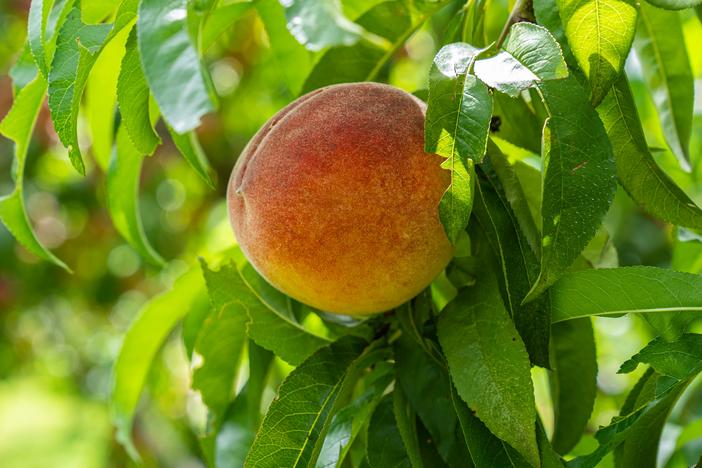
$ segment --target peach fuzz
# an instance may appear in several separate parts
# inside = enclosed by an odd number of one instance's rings
[[[231,222],[239,245],[250,262],[272,285],[293,298],[323,311],[359,316],[390,310],[417,295],[446,267],[454,252],[439,220],[438,204],[449,183],[449,173],[440,167],[443,158],[423,150],[425,104],[410,94],[387,85],[372,83],[354,83],[329,86],[304,95],[280,111],[263,126],[245,148],[234,168],[229,182],[227,198]]]

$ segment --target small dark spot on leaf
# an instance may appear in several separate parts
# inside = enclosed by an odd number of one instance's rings
[[[584,168],[588,163],[589,161],[587,160],[580,163],[574,167],[571,171],[572,175],[573,174],[580,169]]]
[[[490,126],[490,132],[493,133],[498,132],[500,128],[501,124],[501,118],[498,116],[493,116],[491,117]]]
[[[512,337],[512,341],[516,341],[516,337]]]

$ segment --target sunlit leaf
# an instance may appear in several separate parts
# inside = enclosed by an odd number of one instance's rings
[[[259,0],[255,5],[256,10],[261,18],[270,41],[273,54],[278,71],[289,89],[291,98],[296,97],[300,92],[313,64],[311,53],[291,35],[286,26],[286,21],[283,8],[277,0]]]
[[[620,74],[630,50],[636,29],[637,11],[633,0],[556,0],[569,45],[580,67],[588,78],[591,90],[591,100],[594,106],[600,103]]]
[[[139,184],[142,164],[144,157],[132,144],[125,126],[121,125],[117,133],[116,143],[110,163],[107,175],[107,204],[114,226],[123,238],[147,261],[155,265],[162,265],[164,261],[152,246],[145,233],[142,222],[139,207]]]
[[[214,173],[194,131],[191,131],[185,134],[179,134],[170,127],[168,127],[172,139],[174,143],[187,162],[206,183],[211,188],[215,188],[215,184],[213,178]]]
[[[217,39],[250,9],[254,6],[254,2],[242,2],[223,5],[214,10],[209,14],[201,33],[201,38],[202,50],[206,51],[210,47],[215,43]]]
[[[663,9],[674,10],[681,10],[701,5],[702,4],[702,0],[646,0],[651,4],[655,6]]]
[[[47,88],[47,81],[39,74],[18,93],[10,110],[0,124],[0,133],[14,142],[14,151],[15,159],[13,168],[14,188],[11,193],[0,197],[0,220],[20,243],[32,253],[43,259],[70,271],[66,265],[43,246],[36,236],[30,223],[25,206],[23,191],[24,183],[24,171],[29,143]]]
[[[125,337],[113,371],[113,385],[111,399],[113,417],[117,430],[117,438],[130,452],[133,457],[138,456],[132,441],[131,431],[135,411],[154,357],[174,327],[188,312],[191,306],[201,294],[205,294],[205,285],[198,268],[192,268],[175,282],[171,289],[155,297],[143,306],[137,317],[132,323]]]
[[[218,271],[212,271],[203,260],[201,264],[203,274],[212,303],[212,311],[203,323],[195,345],[195,351],[202,359],[202,363],[193,372],[192,387],[200,391],[203,401],[211,411],[211,425],[216,428],[221,424],[223,415],[232,397],[235,381],[239,368],[239,363],[246,339],[246,327],[249,310],[262,305],[242,280],[235,266],[231,264],[222,266]]]
[[[678,159],[683,169],[690,169],[689,141],[691,136],[694,93],[693,75],[685,43],[680,13],[657,8],[646,2],[640,2],[640,22],[634,46],[647,84],[657,108],[659,117],[667,144]]]
[[[546,28],[531,23],[521,22],[511,26],[510,32],[502,46],[502,50],[493,57],[477,60],[474,66],[475,75],[491,87],[496,89],[513,97],[518,96],[520,92],[534,85],[539,81],[564,78],[568,76],[568,71],[559,46]]]
[[[658,218],[678,225],[696,229],[702,229],[702,211],[673,181],[657,164],[649,150],[630,88],[626,79],[623,75],[597,109],[604,124],[613,147],[616,162],[618,179],[629,195],[645,210]]]
[[[92,141],[91,149],[95,160],[102,170],[106,171],[109,164],[114,139],[115,119],[115,107],[117,100],[117,86],[120,69],[120,64],[125,53],[125,44],[129,35],[129,30],[124,29],[107,43],[95,62],[90,73],[86,86],[85,97],[85,110]]]
[[[473,75],[467,73],[470,64],[480,51],[467,44],[455,43],[443,47],[435,57],[430,74],[429,96],[426,114],[425,135],[425,151],[445,157],[442,167],[450,171],[451,181],[439,204],[439,215],[448,237],[454,244],[459,234],[467,227],[473,203],[475,179],[474,164],[481,162],[484,156],[492,111],[492,99],[487,87]]]

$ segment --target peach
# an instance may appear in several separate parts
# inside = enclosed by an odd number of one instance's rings
[[[390,310],[417,295],[442,271],[452,256],[453,249],[439,220],[438,204],[449,183],[449,173],[440,167],[442,157],[423,152],[425,104],[404,91],[378,83],[358,83],[329,86],[304,95],[280,111],[263,126],[245,148],[234,168],[229,182],[227,198],[231,222],[240,247],[257,271],[279,290],[300,301],[323,311],[358,316]]]

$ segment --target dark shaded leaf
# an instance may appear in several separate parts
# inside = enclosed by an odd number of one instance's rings
[[[597,367],[595,343],[593,328],[589,317],[554,324],[552,328],[553,372],[550,376],[551,390],[554,407],[554,431],[552,439],[553,448],[559,453],[566,454],[576,445],[584,431],[593,409],[597,390]]]
[[[367,455],[367,459],[371,467],[376,468],[397,467],[408,468],[412,467],[396,422],[393,407],[393,397],[390,393],[382,399],[373,413],[368,430]]]
[[[496,153],[500,151],[491,143],[488,149],[490,158],[483,164],[476,190],[475,215],[494,254],[502,296],[506,307],[513,320],[518,331],[524,341],[531,360],[534,364],[544,367],[549,367],[549,349],[550,322],[548,304],[548,297],[545,296],[526,304],[521,303],[537,279],[539,268],[538,260],[529,246],[499,181],[489,162],[500,157]]]

